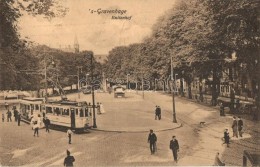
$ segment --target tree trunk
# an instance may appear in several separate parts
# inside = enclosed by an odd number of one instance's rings
[[[203,89],[202,84],[202,77],[200,77],[199,80],[199,98],[202,103],[203,101],[203,96],[202,87]]]
[[[213,74],[212,89],[212,100],[211,102],[212,106],[216,106],[217,105],[218,91],[217,86],[218,88],[220,84],[219,79],[217,73],[217,69],[216,65],[213,65]]]
[[[191,99],[192,99],[191,85],[191,81],[190,80],[187,82],[188,86],[188,98]]]

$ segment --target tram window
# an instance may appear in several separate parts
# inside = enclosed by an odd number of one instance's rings
[[[55,110],[54,110],[56,115],[60,115],[60,111],[59,108],[55,108]]]
[[[34,110],[34,105],[31,105],[31,109]]]
[[[27,104],[27,109],[30,110],[30,106],[28,105]]]
[[[52,111],[52,107],[46,107],[46,113],[54,113]]]
[[[37,105],[39,104],[35,105],[35,109],[38,110],[39,110],[39,105]]]
[[[84,117],[83,109],[80,109],[80,117]]]
[[[42,106],[42,110],[45,110],[45,106],[43,104]]]
[[[78,115],[78,109],[76,109],[76,115]]]
[[[63,115],[69,115],[69,109],[64,109]]]
[[[85,117],[88,117],[89,116],[88,112],[88,108],[85,108]]]

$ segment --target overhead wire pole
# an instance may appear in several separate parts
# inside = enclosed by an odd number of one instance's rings
[[[91,82],[92,88],[92,95],[93,109],[93,128],[97,128],[96,121],[95,106],[95,100],[94,89],[93,82],[94,84],[93,79],[94,81],[93,72],[93,54],[91,54],[91,80],[92,84]]]
[[[46,56],[44,56],[45,72],[44,71],[45,79],[45,101],[47,101],[47,67]]]
[[[176,115],[175,106],[175,100],[174,89],[173,74],[173,59],[172,61],[173,57],[171,55],[171,75],[172,87],[172,91],[171,89],[172,93],[172,98],[173,112],[173,123],[177,123]]]
[[[80,100],[80,80],[79,82],[80,78],[79,80],[80,76],[79,77],[80,73],[79,71],[82,67],[81,66],[77,66],[78,71],[77,75],[78,81],[78,97]]]

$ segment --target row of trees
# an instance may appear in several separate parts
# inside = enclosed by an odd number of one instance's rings
[[[116,47],[109,52],[108,60],[104,65],[107,71],[106,75],[110,78],[126,77],[128,73],[136,74],[137,77],[143,77],[150,80],[166,78],[171,74],[171,57],[173,57],[174,73],[179,73],[178,77],[185,78],[190,88],[191,81],[196,77],[202,80],[213,76],[212,87],[212,99],[214,106],[218,95],[221,75],[224,67],[231,63],[242,64],[246,64],[246,68],[248,80],[256,82],[259,88],[259,53],[260,37],[259,29],[260,21],[259,14],[260,2],[257,0],[239,0],[230,0],[226,1],[218,0],[211,1],[207,0],[188,0],[186,1],[177,1],[173,8],[160,17],[154,26],[151,36],[145,39],[142,43],[125,46]],[[231,54],[236,55],[236,60],[226,61],[231,59]]]
[[[35,69],[39,66],[39,62],[36,57],[31,54],[30,47],[32,43],[24,39],[20,38],[18,23],[19,19],[23,13],[27,13],[31,15],[40,15],[48,19],[55,17],[63,17],[66,13],[67,9],[61,6],[60,2],[55,0],[48,0],[44,1],[40,0],[0,0],[0,21],[1,19],[0,28],[0,66],[1,70],[0,75],[0,90],[15,89],[36,89],[36,85],[34,81],[37,80],[37,76],[30,75],[30,76],[20,73],[20,69],[21,70],[29,68],[31,69]]]
[[[38,15],[50,20],[55,17],[63,17],[66,13],[68,9],[62,7],[61,1],[53,0],[1,0],[0,3],[0,64],[0,90],[38,90],[44,87],[45,82],[44,78],[45,72],[45,62],[47,66],[47,86],[58,84],[65,86],[77,83],[77,76],[79,72],[80,78],[84,78],[85,74],[90,73],[91,66],[90,63],[91,56],[93,56],[93,52],[89,51],[80,52],[79,54],[63,52],[56,49],[52,49],[45,46],[36,46],[31,42],[20,37],[18,24],[19,20],[23,13],[27,13],[34,16]],[[101,65],[94,60],[94,67],[96,67],[94,71],[94,77],[100,76]]]

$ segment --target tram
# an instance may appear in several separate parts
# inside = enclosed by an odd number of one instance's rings
[[[20,106],[21,116],[22,120],[29,123],[36,120],[36,121],[40,119],[42,123],[43,121],[43,117],[48,117],[51,123],[51,126],[59,126],[67,128],[70,128],[77,131],[80,131],[91,128],[93,124],[92,123],[92,105],[87,105],[87,103],[85,102],[77,102],[65,100],[44,102],[44,98],[26,98],[22,100],[21,99]]]

